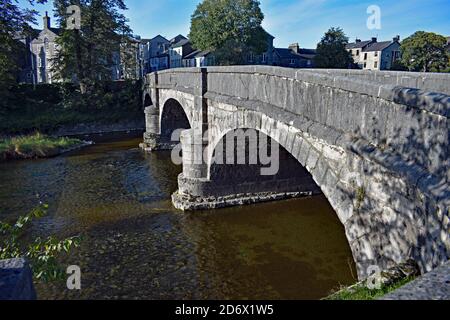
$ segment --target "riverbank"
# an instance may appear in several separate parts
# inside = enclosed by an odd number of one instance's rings
[[[88,142],[73,138],[61,137],[52,137],[44,135],[40,133],[37,133],[33,135],[14,137],[0,138],[0,161],[27,159],[46,158],[53,157],[68,152],[73,151],[88,145],[92,145],[92,142]]]
[[[332,294],[324,300],[358,300],[363,301],[380,299],[388,294],[393,292],[413,281],[421,275],[417,264],[413,261],[409,261],[395,267],[380,273],[382,274],[375,275],[366,280],[349,287],[345,287]],[[377,288],[371,289],[371,285]],[[379,287],[375,285],[379,283]]]

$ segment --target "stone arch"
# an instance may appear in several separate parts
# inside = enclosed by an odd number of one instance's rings
[[[282,193],[290,193],[294,194],[298,192],[305,195],[315,195],[322,194],[325,196],[341,222],[344,228],[347,240],[352,251],[353,259],[357,266],[359,274],[363,275],[368,265],[366,256],[361,252],[359,247],[352,235],[347,228],[346,222],[350,214],[343,210],[342,204],[346,204],[352,207],[352,199],[348,198],[344,193],[340,193],[340,188],[328,183],[333,180],[323,180],[312,167],[311,163],[312,159],[308,161],[308,155],[300,155],[301,150],[295,150],[296,143],[308,144],[307,139],[300,132],[293,130],[289,127],[280,125],[280,132],[275,135],[268,130],[261,128],[251,128],[236,126],[223,131],[217,137],[211,137],[212,141],[208,149],[208,183],[212,185],[205,190],[212,189],[220,196],[222,191],[224,195],[230,194],[230,189],[222,190],[219,188],[228,187],[223,185],[223,180],[231,177],[236,184],[249,182],[248,178],[248,174],[256,173],[250,168],[242,181],[238,181],[236,175],[239,171],[232,167],[226,172],[217,172],[216,165],[213,160],[216,148],[221,146],[221,142],[231,133],[237,130],[242,130],[251,129],[261,133],[279,144],[280,148],[280,174],[259,184],[262,185],[262,189],[256,192],[270,192],[272,188],[278,188],[286,183],[287,189],[277,189]],[[324,158],[321,165],[323,170],[331,172],[331,165]],[[255,189],[255,185],[249,185],[250,193]],[[244,189],[232,192],[243,193],[248,192]],[[221,185],[217,187],[216,181],[220,181]],[[299,186],[295,186],[295,182],[300,182]],[[284,163],[288,167],[282,168]]]
[[[271,119],[275,125],[276,129],[270,126],[263,125],[266,121],[268,117],[261,113],[254,113],[256,126],[249,126],[234,120],[231,124],[227,123],[221,128],[217,127],[210,131],[213,133],[209,136],[210,142],[207,152],[208,178],[211,178],[211,164],[213,157],[213,153],[220,141],[230,132],[241,129],[252,129],[262,133],[275,141],[293,157],[297,160],[302,167],[311,175],[314,181],[328,200],[338,216],[342,224],[345,224],[353,214],[353,199],[337,185],[338,183],[337,173],[332,168],[336,165],[330,162],[320,154],[320,151],[316,149],[311,140],[313,138],[307,136],[299,130],[280,121]],[[241,117],[237,116],[233,119],[238,119]]]
[[[171,142],[172,135],[175,131],[180,129],[184,130],[189,129],[192,127],[188,114],[182,104],[177,100],[173,98],[168,98],[164,103],[160,111],[160,120],[161,142],[166,143]]]
[[[152,106],[153,104],[151,96],[151,92],[146,91],[145,93],[144,91],[143,98],[143,104],[144,108]]]

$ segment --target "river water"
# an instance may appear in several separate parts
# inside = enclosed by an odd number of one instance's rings
[[[98,143],[83,150],[51,159],[31,161],[19,161],[0,164],[0,220],[11,220],[35,207],[39,200],[50,205],[49,215],[33,224],[31,231],[36,236],[55,235],[59,237],[83,235],[81,246],[60,261],[65,265],[79,265],[82,271],[82,288],[79,292],[66,290],[65,283],[36,284],[39,299],[321,299],[341,285],[349,285],[356,281],[352,256],[343,228],[326,199],[322,196],[204,212],[182,213],[172,208],[170,196],[177,188],[177,176],[182,169],[172,164],[169,152],[145,154],[137,147],[141,140],[140,133],[90,137]]]

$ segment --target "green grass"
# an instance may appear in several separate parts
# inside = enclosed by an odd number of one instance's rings
[[[380,298],[402,287],[415,279],[416,278],[410,277],[409,278],[405,278],[393,284],[388,286],[384,286],[380,289],[370,290],[366,286],[362,285],[357,285],[353,287],[343,289],[333,294],[324,300],[375,300]]]
[[[40,133],[36,133],[32,135],[0,139],[0,160],[17,159],[26,159],[46,157],[54,156],[61,153],[63,151],[81,144],[81,140],[62,137],[63,138],[55,137],[50,137]]]

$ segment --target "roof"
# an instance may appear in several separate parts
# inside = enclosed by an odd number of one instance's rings
[[[364,52],[370,52],[381,51],[387,48],[392,44],[395,42],[390,41],[386,41],[384,42],[377,42],[369,44],[363,51]]]
[[[171,43],[177,43],[181,41],[182,40],[187,39],[187,38],[180,34],[170,40]]]
[[[211,53],[211,51],[207,50],[206,51],[196,50],[186,56],[184,59],[192,59],[196,58],[205,57]]]
[[[169,40],[168,40],[164,37],[160,35],[158,35],[154,37],[148,40],[148,41],[152,41],[158,38],[161,38],[166,41],[169,42]]]
[[[346,49],[361,49],[363,48],[372,42],[371,40],[367,41],[361,41],[347,44]]]
[[[187,39],[184,39],[180,40],[180,41],[176,43],[171,46],[172,48],[185,46],[186,45],[190,43],[191,42]]]
[[[316,54],[316,50],[312,49],[300,49],[299,53],[294,52],[292,49],[286,48],[274,48],[275,52],[278,54],[281,59],[313,59]]]

